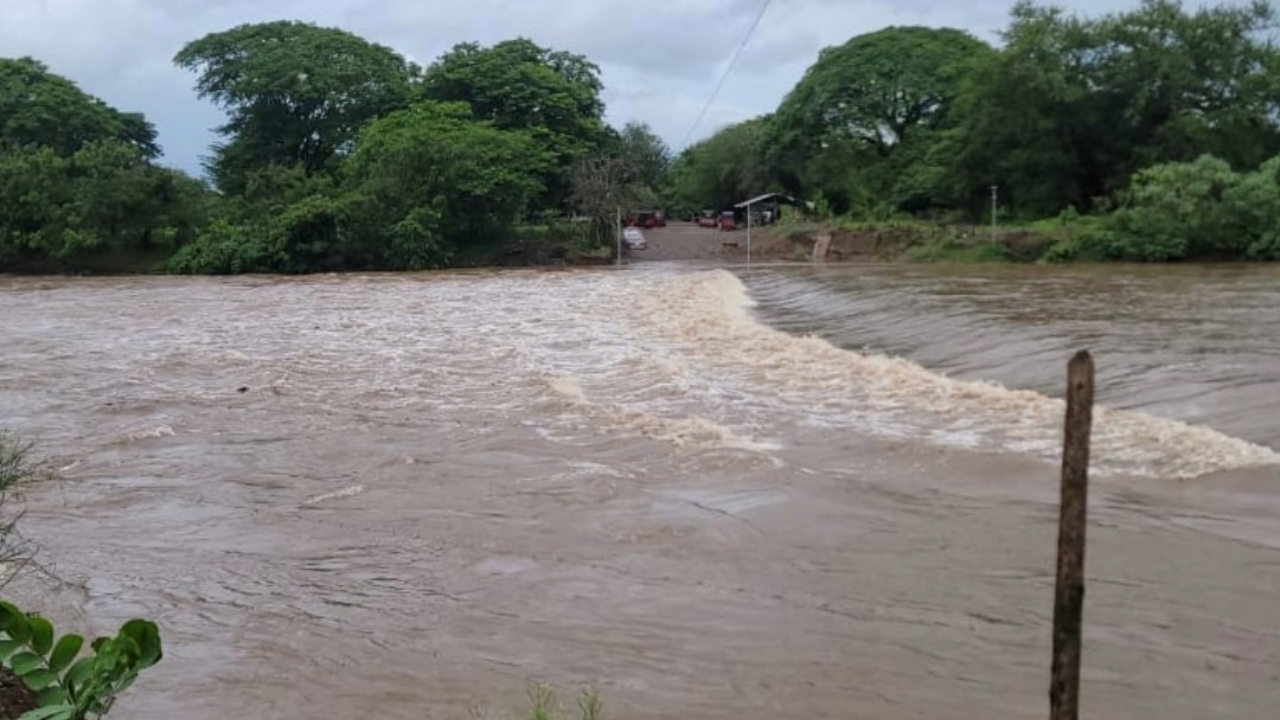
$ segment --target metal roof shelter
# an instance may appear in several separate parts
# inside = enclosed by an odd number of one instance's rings
[[[790,196],[775,192],[762,195],[747,200],[735,205],[735,209],[745,209],[747,217],[747,265],[751,266],[752,256],[752,207],[761,204],[770,204],[776,211],[783,202],[796,206],[796,200]]]
[[[797,204],[795,198],[779,193],[769,193],[735,204],[734,207],[739,209],[746,208],[769,201],[781,202],[784,201],[789,204],[793,205]]]

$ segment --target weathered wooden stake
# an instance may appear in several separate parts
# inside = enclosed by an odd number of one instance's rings
[[[1061,487],[1061,499],[1054,618],[1052,670],[1050,692],[1050,720],[1077,720],[1081,653],[1081,633],[1084,587],[1088,471],[1094,388],[1094,364],[1088,351],[1080,351],[1069,361]]]

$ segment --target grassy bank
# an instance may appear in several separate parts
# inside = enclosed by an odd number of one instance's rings
[[[831,245],[826,259],[835,261],[920,262],[1034,262],[1045,257],[1054,246],[1069,241],[1087,229],[1088,222],[1054,220],[992,228],[966,223],[948,223],[907,219],[873,221],[840,218],[826,221],[793,221],[781,223],[770,230],[786,241],[810,245],[821,235],[831,235]]]
[[[857,261],[938,263],[1043,262],[1047,263],[1124,261],[1231,260],[1268,260],[1271,255],[1206,252],[1176,256],[1155,252],[1169,241],[1147,237],[1149,224],[1137,228],[1126,215],[1084,216],[1068,213],[1058,217],[1026,222],[1009,222],[996,226],[909,219],[869,220],[838,218],[821,221],[792,219],[771,228],[771,234],[798,247],[812,248],[819,235],[830,235],[832,239],[827,259],[835,261]]]

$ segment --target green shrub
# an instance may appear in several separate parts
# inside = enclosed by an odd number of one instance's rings
[[[140,673],[162,659],[160,633],[154,623],[137,619],[126,622],[115,637],[100,637],[91,642],[91,653],[77,660],[84,645],[84,638],[73,633],[56,638],[53,626],[49,621],[33,613],[24,613],[12,604],[0,601],[0,664],[20,678],[35,695],[35,708],[22,715],[20,720],[78,720],[105,715],[111,708],[119,694],[130,687]]]
[[[514,228],[513,233],[521,249],[531,254],[543,253],[552,257],[589,254],[599,249],[601,245],[590,221],[556,218],[545,220],[538,224],[521,225]],[[611,232],[607,233],[611,240],[616,231],[611,228]]]
[[[256,232],[247,227],[234,224],[219,218],[202,230],[193,242],[183,247],[170,259],[167,268],[170,272],[182,274],[235,274],[249,272],[267,272],[278,269],[282,258],[275,256],[262,238],[260,232]]]
[[[1077,261],[1093,262],[1125,258],[1135,250],[1135,242],[1131,237],[1102,227],[1090,227],[1060,240],[1049,248],[1040,259],[1044,262],[1055,263]]]
[[[1259,237],[1251,241],[1246,250],[1246,257],[1253,260],[1280,260],[1280,226],[1270,226]]]

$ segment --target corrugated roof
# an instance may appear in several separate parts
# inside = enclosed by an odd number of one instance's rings
[[[784,194],[783,193],[769,193],[753,198],[737,204],[733,207],[740,208],[745,208],[773,198],[781,198],[793,204],[795,203],[795,199]]]

